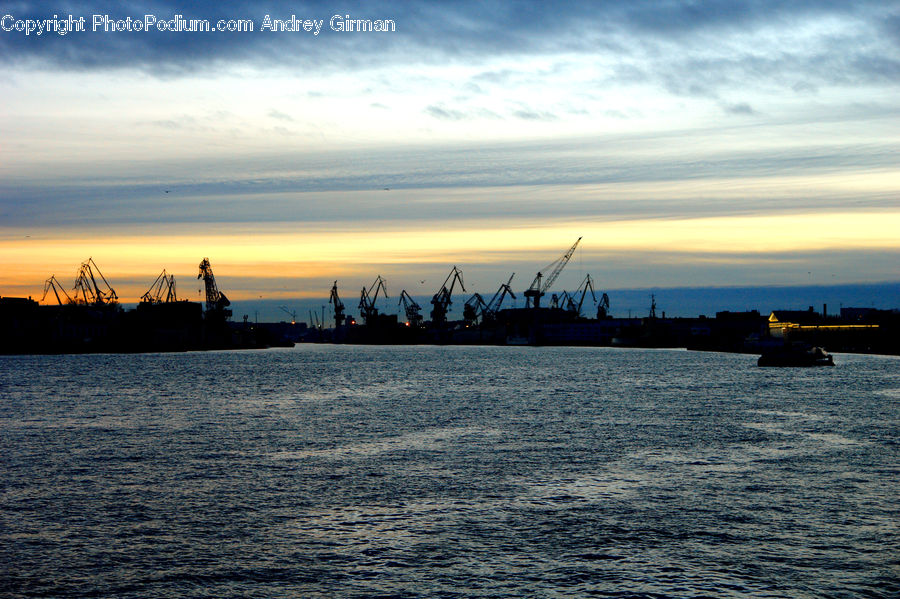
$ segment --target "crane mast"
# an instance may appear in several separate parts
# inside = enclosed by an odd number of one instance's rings
[[[582,238],[580,236],[573,245],[562,256],[552,263],[546,266],[543,270],[550,270],[550,274],[544,278],[542,272],[538,272],[530,287],[524,292],[527,307],[540,307],[540,299],[552,285],[558,277],[571,258]]]
[[[346,318],[344,313],[345,307],[338,294],[337,281],[335,281],[330,293],[329,302],[333,306],[334,312],[335,327],[341,327],[343,324]]]

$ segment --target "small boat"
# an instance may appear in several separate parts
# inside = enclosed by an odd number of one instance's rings
[[[758,360],[757,365],[761,367],[800,367],[823,366],[834,366],[833,357],[820,347],[785,347],[768,351],[763,353]]]

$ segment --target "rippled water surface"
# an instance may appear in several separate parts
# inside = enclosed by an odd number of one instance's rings
[[[839,355],[835,369],[758,369],[753,356],[690,352],[591,348],[405,348],[302,346],[291,350],[143,355],[35,356],[0,357],[0,596],[55,597],[900,597],[900,360],[896,358]]]

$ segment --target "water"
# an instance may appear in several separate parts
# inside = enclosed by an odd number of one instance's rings
[[[900,595],[900,476],[900,358],[840,355],[833,369],[758,369],[752,356],[690,352],[591,348],[403,348],[304,346],[289,350],[174,354],[0,357],[0,429],[2,492],[0,511],[0,596],[19,597],[893,597]]]

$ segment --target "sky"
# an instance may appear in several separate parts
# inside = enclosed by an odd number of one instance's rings
[[[527,2],[138,2],[0,2],[0,296],[40,296],[50,274],[69,287],[81,262],[93,257],[122,300],[136,302],[163,268],[176,276],[180,297],[198,298],[197,264],[208,256],[222,290],[235,300],[321,300],[336,280],[348,302],[381,274],[391,294],[432,295],[455,264],[463,271],[467,290],[490,294],[514,272],[513,289],[522,290],[581,236],[581,245],[556,286],[572,290],[590,273],[599,290],[642,288],[838,285],[900,281],[900,2],[894,1]],[[206,19],[213,28],[251,22],[254,31],[183,31],[192,19]],[[388,31],[346,31],[358,19],[384,23]],[[299,31],[263,29],[279,20]],[[69,16],[85,30],[65,31]]]

